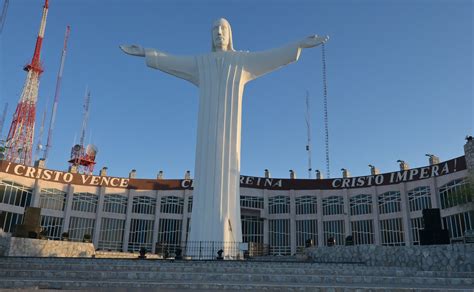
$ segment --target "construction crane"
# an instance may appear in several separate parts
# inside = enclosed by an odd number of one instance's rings
[[[308,156],[308,178],[311,179],[312,175],[312,171],[311,152],[312,148],[311,139],[311,127],[310,110],[309,93],[307,90],[306,95],[306,115],[305,115],[307,131],[307,142],[306,149]]]
[[[53,106],[50,121],[46,146],[44,154],[44,163],[46,164],[52,144],[53,131],[54,129],[56,114],[59,98],[63,72],[65,61],[67,49],[67,45],[69,37],[70,31],[70,27],[69,24],[66,28],[62,53],[61,58],[60,66],[57,77],[55,92]]]
[[[26,165],[31,165],[34,136],[34,132],[36,113],[36,105],[37,101],[40,77],[43,71],[40,59],[42,43],[44,36],[49,5],[48,0],[45,0],[40,27],[36,42],[34,53],[31,62],[23,68],[27,73],[26,79],[19,102],[15,111],[6,141],[6,153],[5,160]]]
[[[5,0],[3,5],[2,12],[0,16],[0,34],[2,33],[6,18],[9,2],[9,0]]]

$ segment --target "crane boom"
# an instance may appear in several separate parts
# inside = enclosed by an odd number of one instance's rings
[[[56,113],[59,99],[63,72],[65,61],[67,50],[67,45],[70,33],[70,26],[68,25],[66,29],[63,48],[61,58],[60,66],[57,77],[55,92],[53,106],[50,121],[48,132],[46,147],[44,155],[45,164],[49,156],[49,152],[52,146],[52,139],[55,122],[56,117]]]

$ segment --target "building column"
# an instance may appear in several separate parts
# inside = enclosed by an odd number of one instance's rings
[[[71,215],[72,206],[74,191],[74,186],[70,184],[68,186],[66,198],[66,203],[64,211],[64,218],[62,232],[68,232],[69,228],[70,219]]]
[[[130,231],[131,219],[132,210],[133,202],[132,190],[128,189],[130,190],[127,190],[127,196],[128,198],[127,203],[126,218],[124,232],[123,240],[122,249],[123,252],[127,252],[128,248],[129,235]]]
[[[380,230],[380,220],[379,216],[378,199],[378,190],[376,186],[371,186],[372,192],[372,206],[374,222],[373,221],[374,233],[374,244],[376,245],[380,245],[382,244]]]
[[[189,215],[188,211],[189,199],[192,195],[192,193],[189,189],[185,189],[184,192],[184,199],[183,210],[182,223],[181,240],[181,244],[184,248],[184,242],[186,242],[187,224],[187,222]]]
[[[322,191],[318,189],[317,194],[317,221],[318,241],[317,245],[321,247],[324,246],[324,236],[323,219],[323,215],[322,196]]]
[[[410,224],[410,214],[408,198],[406,187],[406,183],[401,183],[400,186],[401,207],[402,219],[402,224],[404,232],[404,241],[406,246],[408,246],[412,245],[413,241]]]
[[[40,205],[40,196],[41,192],[40,181],[39,179],[35,179],[35,183],[33,188],[31,206],[34,207],[39,207]]]
[[[99,244],[100,231],[101,227],[101,222],[103,214],[103,210],[105,191],[105,187],[102,186],[98,188],[98,202],[94,227],[94,230],[92,238],[93,243],[95,248],[97,249]]]
[[[290,190],[289,192],[290,198],[290,245],[291,255],[297,254],[296,253],[297,249],[296,242],[296,211],[295,198],[295,194],[294,190]]]
[[[264,189],[263,191],[264,203],[264,207],[262,211],[261,209],[261,218],[263,218],[263,241],[264,245],[269,245],[269,226],[268,211],[269,205],[268,194],[266,189]]]
[[[153,229],[152,238],[152,253],[155,253],[156,249],[156,244],[158,240],[159,226],[159,221],[161,213],[160,214],[161,208],[160,210],[161,202],[161,198],[160,194],[161,192],[157,190],[156,193],[156,198],[155,213]]]
[[[344,217],[345,235],[346,237],[352,235],[352,233],[350,221],[350,208],[349,191],[346,187],[344,197],[343,196],[344,201]]]

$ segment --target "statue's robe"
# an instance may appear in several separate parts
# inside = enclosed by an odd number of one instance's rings
[[[151,49],[146,49],[146,64],[150,67],[163,71],[189,81],[199,87],[199,104],[194,184],[191,226],[188,241],[242,242],[242,231],[241,222],[239,193],[241,133],[242,98],[244,87],[247,82],[287,64],[298,60],[301,48],[294,44],[277,49],[259,52],[238,52],[234,51],[216,52],[198,56],[174,56]]]

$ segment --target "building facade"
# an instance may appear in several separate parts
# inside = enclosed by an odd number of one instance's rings
[[[352,235],[354,244],[370,244],[390,246],[419,244],[419,229],[423,229],[422,210],[426,208],[440,208],[443,227],[448,229],[452,241],[461,240],[465,230],[474,229],[474,206],[472,188],[469,184],[469,178],[474,172],[474,144],[471,140],[466,143],[464,156],[442,162],[434,161],[428,166],[410,169],[402,166],[400,171],[380,174],[373,171],[371,175],[359,177],[349,177],[346,171],[343,178],[329,179],[281,179],[277,178],[241,176],[240,201],[244,242],[267,244],[272,255],[292,255],[310,239],[318,246],[326,245],[329,238],[333,238],[337,245],[344,244],[347,236]],[[25,207],[32,206],[41,208],[41,224],[51,239],[60,239],[63,232],[68,232],[71,240],[81,241],[86,234],[90,235],[97,249],[120,251],[137,251],[143,247],[155,252],[155,243],[178,244],[187,240],[193,203],[192,181],[188,176],[181,180],[149,179],[136,179],[134,170],[128,178],[108,177],[104,168],[99,176],[78,174],[73,171],[64,172],[0,161],[0,228],[7,232],[13,232],[16,224],[21,224]]]

